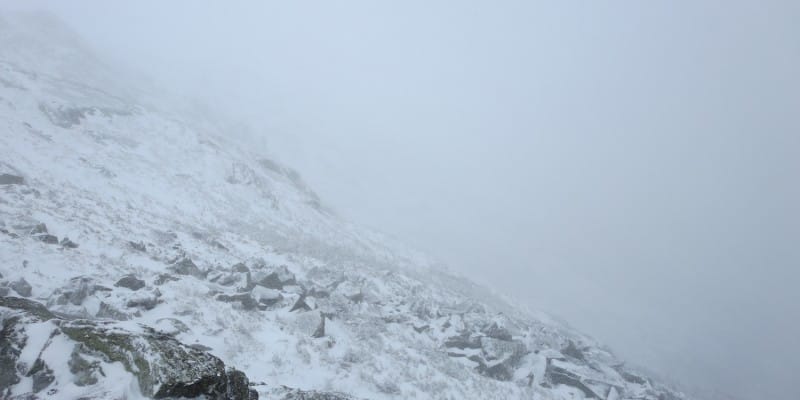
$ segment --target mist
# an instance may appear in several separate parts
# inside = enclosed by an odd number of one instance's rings
[[[795,393],[796,371],[800,370],[800,291],[800,24],[800,3],[791,1],[587,2],[468,1],[338,2],[121,2],[56,0],[0,3],[7,9],[43,9],[68,22],[103,58],[149,77],[150,84],[200,104],[241,127],[233,135],[297,169],[330,207],[346,218],[387,233],[442,260],[448,267],[529,307],[552,313],[610,346],[618,354],[711,399],[791,398]]]

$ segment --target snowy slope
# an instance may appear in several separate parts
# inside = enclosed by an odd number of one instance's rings
[[[3,16],[0,20],[0,276],[0,295],[27,297],[66,317],[147,326],[211,354],[245,372],[263,398],[291,398],[299,393],[287,388],[336,392],[372,399],[517,399],[669,399],[685,397],[621,366],[622,362],[597,343],[540,315],[531,315],[467,281],[438,269],[426,256],[335,216],[293,170],[230,140],[231,134],[191,116],[134,100],[140,88],[123,86],[74,35],[47,16]],[[25,379],[8,390],[16,396],[33,390]],[[69,374],[61,375],[47,389],[68,387]],[[140,388],[126,392],[129,397],[141,396]]]

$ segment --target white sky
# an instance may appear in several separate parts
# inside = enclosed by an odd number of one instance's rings
[[[27,1],[24,8],[43,7],[62,17],[104,55],[148,75],[179,93],[195,97],[253,129],[255,142],[301,172],[326,201],[345,216],[391,234],[446,261],[454,269],[540,309],[554,313],[612,346],[623,356],[693,386],[723,391],[741,399],[788,398],[796,395],[795,381],[800,365],[800,205],[800,1],[619,1],[597,2],[472,1],[228,1]],[[19,8],[21,3],[1,0],[2,6]]]

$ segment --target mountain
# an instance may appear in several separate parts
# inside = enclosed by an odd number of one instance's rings
[[[683,399],[687,397],[624,365],[606,347],[542,314],[532,313],[438,266],[430,258],[380,234],[349,223],[332,212],[294,170],[249,148],[210,120],[139,100],[142,89],[119,78],[73,33],[52,17],[37,15],[4,15],[0,21],[0,264],[0,398],[165,398],[173,397],[311,399],[581,399]]]

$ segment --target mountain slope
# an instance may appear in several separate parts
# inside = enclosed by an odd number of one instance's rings
[[[496,399],[672,399],[684,396],[627,369],[609,351],[592,340],[541,316],[532,316],[467,281],[437,269],[427,257],[371,231],[352,225],[333,214],[293,170],[243,147],[213,124],[132,100],[137,87],[123,87],[67,29],[37,15],[0,19],[0,225],[0,295],[31,298],[71,324],[116,324],[135,335],[164,335],[245,372],[263,398],[323,398],[328,391],[366,398]],[[139,370],[106,354],[93,353],[111,373],[88,372],[56,373],[49,379],[34,381],[36,357],[25,359],[24,352],[45,353],[35,330],[52,321],[28,317],[26,335],[21,352],[12,362],[17,372],[0,389],[5,396],[77,394],[99,397],[109,393],[132,398],[156,395],[166,382],[146,387]],[[0,303],[4,332],[19,310]],[[120,379],[127,380],[125,392],[113,391]],[[74,339],[62,345],[82,348]],[[93,384],[79,379],[89,373]]]

